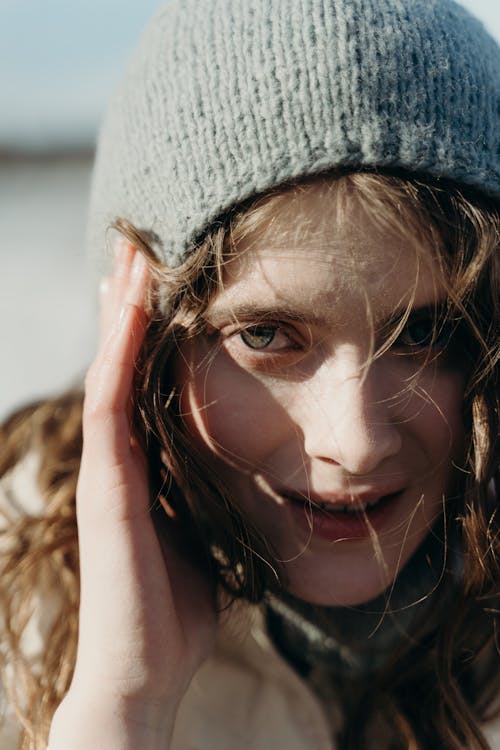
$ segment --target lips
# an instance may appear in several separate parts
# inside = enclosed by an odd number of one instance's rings
[[[279,494],[289,501],[331,512],[355,513],[368,512],[382,501],[403,492],[403,488],[401,486],[359,491],[350,490],[334,493],[321,493],[302,490],[282,490]]]
[[[358,540],[370,537],[373,531],[378,532],[387,527],[405,488],[384,488],[356,492],[326,493],[317,493],[286,490],[280,493],[285,501],[291,521],[304,531],[309,539],[311,535],[331,541],[341,541]]]

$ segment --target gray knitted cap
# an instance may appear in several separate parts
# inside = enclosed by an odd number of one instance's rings
[[[159,257],[171,267],[180,264],[209,225],[236,204],[285,181],[339,166],[401,168],[468,183],[500,199],[500,50],[481,25],[452,0],[169,0],[159,11],[146,30],[106,118],[100,135],[91,199],[89,238],[94,251],[101,253],[106,243],[106,228],[119,216],[155,237],[152,244]]]

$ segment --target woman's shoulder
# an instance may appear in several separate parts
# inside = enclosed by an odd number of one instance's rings
[[[261,606],[238,603],[221,618],[214,652],[196,674],[181,704],[177,718],[171,750],[179,750],[186,747],[226,750],[244,746],[250,750],[259,750],[263,747],[285,747],[289,750],[334,750],[332,735],[322,706],[309,687],[280,655],[267,635],[263,612]]]
[[[299,676],[280,654],[269,637],[265,623],[263,608],[255,605],[237,604],[232,612],[220,622],[215,651],[195,676],[181,704],[171,750],[180,750],[187,746],[212,750],[212,744],[206,745],[206,737],[213,738],[213,749],[224,750],[244,744],[250,750],[271,746],[285,746],[291,750],[335,750],[335,728],[332,715],[338,723],[337,732],[342,721],[339,711],[326,710],[310,684]],[[482,728],[491,750],[500,750],[500,716],[486,723]],[[373,747],[386,747],[383,733],[373,738]]]

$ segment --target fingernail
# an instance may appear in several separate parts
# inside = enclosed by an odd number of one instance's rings
[[[115,240],[113,248],[115,259],[117,259],[120,255],[128,246],[128,241],[122,235],[118,235]]]
[[[146,262],[144,257],[141,252],[136,251],[136,253],[133,262],[131,276],[132,274],[132,278],[136,279],[141,276],[146,266]]]

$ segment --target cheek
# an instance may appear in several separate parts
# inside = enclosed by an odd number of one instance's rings
[[[438,463],[449,457],[458,460],[463,454],[465,433],[464,429],[463,410],[464,377],[459,373],[451,371],[437,371],[426,376],[418,385],[418,390],[420,405],[414,418],[415,422],[415,428],[419,433],[420,439],[432,461]]]
[[[179,375],[183,384],[181,392],[181,407],[184,421],[192,432],[211,452],[237,459],[242,458],[253,462],[262,460],[281,444],[290,421],[287,412],[279,402],[272,386],[240,368],[220,351],[214,356],[208,366],[183,368]],[[197,362],[204,361],[197,355]]]

